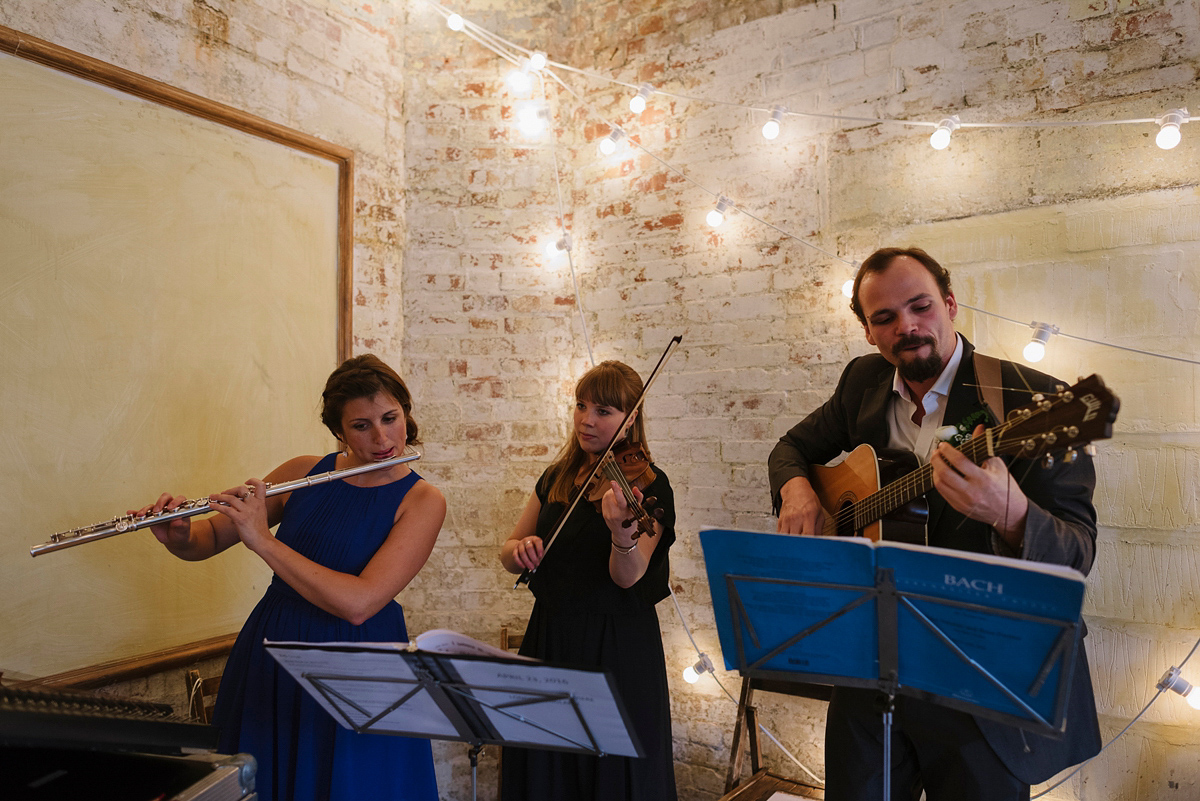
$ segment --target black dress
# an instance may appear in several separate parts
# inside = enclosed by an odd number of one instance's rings
[[[632,588],[622,589],[612,581],[608,568],[612,537],[599,511],[589,502],[580,503],[529,582],[536,600],[519,653],[568,666],[600,666],[612,673],[619,695],[646,756],[642,758],[597,757],[552,751],[504,748],[502,800],[511,801],[676,801],[670,710],[665,661],[655,604],[669,595],[669,548],[675,539],[675,515],[673,494],[667,477],[655,466],[657,478],[643,493],[656,498],[664,512],[661,537],[645,574]],[[542,505],[535,533],[545,540],[552,531],[566,505],[546,503],[547,477],[544,473],[534,489]]]

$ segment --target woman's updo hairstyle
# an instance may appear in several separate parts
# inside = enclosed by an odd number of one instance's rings
[[[374,354],[364,354],[346,360],[329,376],[322,397],[321,420],[339,441],[343,441],[342,428],[342,417],[346,403],[359,398],[369,398],[381,392],[390,396],[399,403],[404,412],[406,421],[406,444],[411,444],[418,441],[418,426],[412,415],[412,401],[410,392],[398,374]]]

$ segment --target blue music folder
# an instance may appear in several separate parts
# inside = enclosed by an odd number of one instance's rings
[[[968,552],[842,537],[803,537],[706,528],[700,534],[725,666],[748,676],[868,688],[917,697],[1054,736],[1061,734],[1081,624],[1084,576],[1071,568]]]

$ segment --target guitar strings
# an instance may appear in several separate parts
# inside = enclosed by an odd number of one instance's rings
[[[827,534],[836,534],[848,524],[854,533],[877,521],[900,504],[901,499],[917,497],[932,489],[932,466],[927,463],[901,478],[888,484],[877,492],[846,507],[828,517],[823,527]],[[988,457],[986,435],[968,440],[959,450],[976,464]],[[1027,421],[1028,417],[1017,417],[1005,420],[991,429],[993,437],[993,451],[1000,452],[1006,435],[1017,424]],[[1053,407],[1065,402],[1057,395],[1049,401]],[[1033,466],[1031,461],[1026,473]]]

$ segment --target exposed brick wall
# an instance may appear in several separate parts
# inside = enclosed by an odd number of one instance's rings
[[[704,524],[769,528],[764,461],[775,436],[826,397],[847,357],[870,349],[837,291],[849,268],[738,214],[714,232],[702,222],[714,199],[645,155],[625,146],[609,158],[595,153],[606,117],[711,190],[845,258],[860,258],[880,244],[924,242],[952,267],[962,300],[1017,319],[1046,319],[1083,336],[1194,357],[1196,279],[1184,262],[1194,250],[1195,142],[1187,154],[1153,148],[1153,126],[957,132],[949,151],[932,152],[923,129],[789,117],[779,140],[766,144],[757,131],[767,115],[656,95],[641,116],[626,110],[628,91],[563,74],[596,108],[590,112],[565,93],[551,94],[560,156],[569,166],[568,216],[596,358],[618,356],[646,370],[671,334],[684,333],[684,346],[647,405],[651,445],[679,488],[681,537],[672,558],[679,600],[703,650],[718,653],[695,531]],[[1196,4],[962,3],[599,3],[566,6],[558,23],[500,19],[494,7],[472,3],[457,10],[506,36],[573,64],[682,94],[829,114],[934,119],[956,112],[966,121],[1070,120],[1153,116],[1193,98],[1199,48]],[[474,104],[488,119],[421,127],[434,163],[410,161],[410,205],[435,201],[434,186],[420,192],[417,176],[452,168],[505,188],[483,199],[497,228],[462,240],[466,250],[497,247],[483,273],[476,256],[459,255],[463,287],[512,283],[525,305],[471,302],[454,324],[460,346],[490,351],[464,360],[431,346],[447,402],[466,420],[474,396],[502,391],[485,414],[510,414],[516,397],[485,341],[533,309],[548,311],[554,340],[541,361],[521,368],[536,387],[528,429],[496,418],[468,434],[500,441],[454,451],[467,459],[445,477],[472,497],[472,515],[494,529],[467,564],[505,579],[490,560],[548,454],[527,457],[564,416],[561,392],[584,367],[577,323],[559,303],[572,293],[554,265],[532,274],[554,222],[548,136],[525,141],[506,120],[518,103],[499,82],[509,68],[436,28],[428,44],[459,67],[408,91],[415,121],[423,102]],[[1191,595],[1193,582],[1160,561],[1189,534],[1135,533],[1120,518],[1152,514],[1160,505],[1129,497],[1133,468],[1120,466],[1121,441],[1108,444],[1100,464],[1109,469],[1098,494],[1104,528],[1088,609],[1105,732],[1125,724],[1196,629],[1195,616],[1148,600],[1162,582]],[[1192,372],[1057,339],[1046,365],[1066,377],[1099,370],[1125,395],[1158,408],[1137,445],[1163,454],[1157,431],[1196,431],[1195,380]],[[1200,768],[1180,768],[1199,733],[1174,698],[1159,702],[1171,734],[1153,722],[1136,731],[1128,748],[1054,793],[1061,798],[1129,798],[1167,786],[1157,772],[1129,762],[1140,748],[1181,772],[1169,781],[1194,788]],[[721,793],[733,707],[711,683],[673,685],[677,773],[684,798],[713,798]],[[820,772],[822,711],[816,703],[767,701],[764,720],[804,762]],[[966,313],[962,330],[995,352],[1016,356],[1029,330]],[[1080,237],[1148,227],[1142,252],[1121,254],[1136,265],[1114,274],[1102,251]],[[480,496],[470,475],[483,467],[471,454],[510,450],[508,495]],[[1113,295],[1135,293],[1153,307],[1166,291],[1181,298],[1175,326],[1158,334],[1144,311],[1113,307]],[[1162,509],[1174,526],[1196,532],[1196,480],[1187,473]],[[672,607],[663,603],[661,618],[673,677],[694,657]],[[1181,399],[1149,398],[1134,387],[1165,371],[1180,383]],[[1130,586],[1113,561],[1134,558],[1150,578]],[[528,602],[499,595],[501,617],[518,621]],[[525,179],[527,206],[499,199],[518,175]],[[423,301],[409,274],[407,308],[432,313]],[[768,763],[787,774],[799,773],[768,744]],[[491,141],[531,147],[509,151],[509,171]],[[406,358],[419,360],[420,337],[406,338]],[[1113,602],[1138,597],[1136,618]],[[409,268],[422,238],[414,229],[409,241]],[[437,147],[450,142],[454,155],[438,159]],[[445,214],[454,194],[432,205]],[[1178,458],[1195,459],[1191,440]],[[1152,650],[1127,640],[1136,631]],[[737,677],[718,673],[735,693]]]
[[[521,103],[502,83],[508,66],[445,24],[426,4],[152,2],[46,4],[13,0],[0,7],[5,24],[356,149],[355,346],[404,366],[428,451],[418,468],[448,495],[450,515],[429,566],[401,596],[413,632],[445,626],[494,642],[501,624],[523,625],[532,601],[495,559],[536,478],[563,441],[572,385],[588,364],[567,266],[542,252],[559,235],[551,143],[556,141],[565,210],[595,357],[624,359],[645,373],[673,333],[685,341],[647,404],[651,447],[676,486],[681,521],[673,558],[674,587],[698,644],[721,664],[696,534],[702,524],[770,529],[764,461],[776,437],[828,395],[847,357],[870,350],[838,290],[850,268],[738,213],[714,232],[702,222],[714,199],[628,145],[609,158],[596,152],[604,115],[708,189],[845,259],[861,258],[879,244],[924,244],[952,269],[960,300],[1020,320],[1046,320],[1074,335],[1199,359],[1200,137],[1186,125],[1181,146],[1168,153],[1153,147],[1153,126],[958,131],[946,152],[929,148],[926,129],[790,117],[773,144],[758,134],[766,114],[656,95],[641,116],[626,110],[627,91],[564,73],[597,111],[548,86],[555,135],[526,139],[513,126]],[[780,2],[467,0],[455,10],[513,41],[546,50],[551,58],[685,95],[828,114],[931,120],[958,113],[964,122],[1146,118],[1183,104],[1200,111],[1200,3],[1160,0]],[[1099,371],[1125,401],[1116,439],[1101,446],[1101,545],[1088,596],[1089,643],[1105,734],[1115,734],[1150,697],[1159,674],[1185,656],[1198,632],[1195,536],[1200,529],[1200,419],[1195,368],[1057,337],[1044,367],[1066,378]],[[1181,699],[1165,696],[1116,748],[1051,797],[1088,800],[1192,797],[1200,784],[1200,729]],[[674,677],[695,658],[671,603],[659,606],[672,680],[677,773],[683,799],[716,799],[722,792],[734,707],[708,678],[691,687]],[[764,701],[762,720],[809,766],[822,773],[820,704]],[[967,311],[961,329],[993,354],[1017,357],[1029,330]],[[470,798],[470,776],[462,745],[438,743],[439,778],[445,799]],[[492,798],[493,756],[484,752],[479,798]],[[767,764],[786,774],[800,773],[766,743]],[[736,696],[736,675],[717,673]]]

